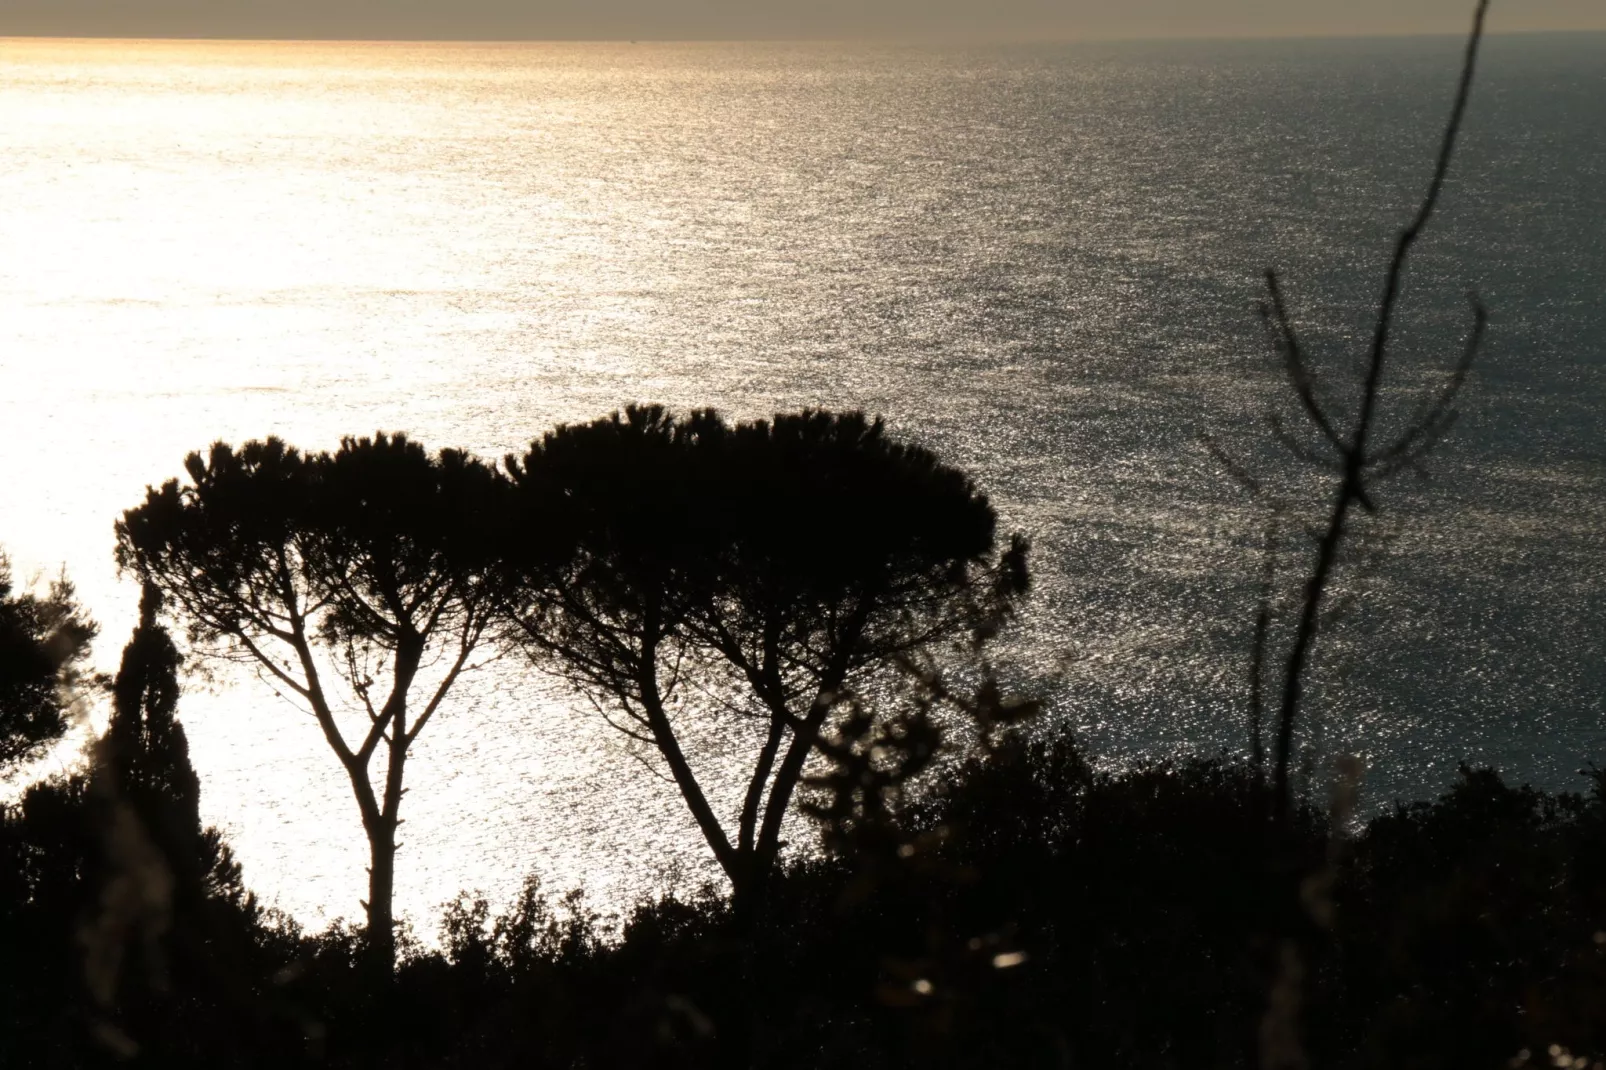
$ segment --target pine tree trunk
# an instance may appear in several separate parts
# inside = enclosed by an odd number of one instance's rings
[[[376,970],[388,976],[394,968],[395,948],[394,915],[395,833],[394,823],[382,819],[369,835],[371,856],[369,891],[366,905],[368,954]]]

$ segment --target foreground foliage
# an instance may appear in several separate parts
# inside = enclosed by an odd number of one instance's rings
[[[641,904],[617,927],[574,894],[550,900],[534,881],[506,915],[466,896],[446,911],[438,951],[405,944],[393,987],[374,987],[361,969],[361,933],[342,929],[312,937],[262,915],[236,885],[215,881],[141,952],[173,963],[160,986],[129,969],[113,1010],[133,1066],[540,1067],[871,1067],[1252,1066],[1265,1003],[1268,879],[1261,862],[1263,803],[1250,770],[1216,760],[1095,773],[1067,736],[1013,741],[943,777],[947,786],[894,815],[904,842],[894,861],[847,852],[786,865],[775,879],[764,924],[751,931],[718,893]],[[1525,1049],[1544,1062],[1550,1046],[1592,1058],[1606,1046],[1606,793],[1598,776],[1584,795],[1551,795],[1506,785],[1492,771],[1467,769],[1441,800],[1394,808],[1333,851],[1320,813],[1301,811],[1297,838],[1313,873],[1332,861],[1334,913],[1303,988],[1306,1052],[1315,1066],[1503,1067]],[[76,935],[95,906],[94,792],[81,783],[37,787],[1,824],[4,945],[14,951],[0,987],[7,1066],[102,1065],[119,1061],[90,1029],[100,1013],[84,993]],[[217,871],[215,846],[192,846]]]
[[[52,583],[45,594],[16,590],[9,560],[0,553],[0,774],[38,756],[68,730],[69,708],[58,685],[64,678],[77,672],[87,660],[90,643],[98,629],[77,602],[72,585],[63,578]]]

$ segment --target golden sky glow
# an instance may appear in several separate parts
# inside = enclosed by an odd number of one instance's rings
[[[1029,38],[1304,35],[1461,32],[1469,18],[1470,0],[1032,0],[273,0],[7,0],[0,12],[0,35],[46,35],[405,39],[729,39],[860,36]],[[1598,0],[1519,0],[1495,5],[1490,25],[1494,31],[1606,29],[1606,4]]]

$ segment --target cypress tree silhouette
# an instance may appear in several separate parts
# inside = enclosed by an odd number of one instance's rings
[[[137,1051],[206,1066],[207,1049],[219,1045],[231,1011],[254,1002],[248,991],[253,933],[261,918],[255,898],[244,887],[241,870],[218,830],[203,826],[200,814],[200,784],[190,759],[185,730],[176,717],[182,656],[159,620],[161,591],[147,582],[142,593],[139,619],[112,684],[113,707],[108,727],[96,746],[86,801],[101,842],[84,870],[94,905],[80,929],[89,993],[103,1014],[95,1033],[115,1051]]]
[[[200,835],[199,780],[189,760],[186,734],[175,716],[180,690],[177,674],[182,659],[166,630],[156,621],[162,602],[160,591],[148,582],[143,586],[139,623],[124,649],[121,664],[113,684],[113,709],[104,741],[102,760],[115,777],[119,793],[137,808],[155,833],[175,836]]]

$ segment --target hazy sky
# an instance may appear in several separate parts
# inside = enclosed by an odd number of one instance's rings
[[[997,38],[1462,32],[1468,21],[1473,0],[0,0],[0,35],[48,35],[512,39],[571,38],[701,39],[888,36],[981,36]],[[1492,30],[1606,29],[1606,0],[1495,0]]]

